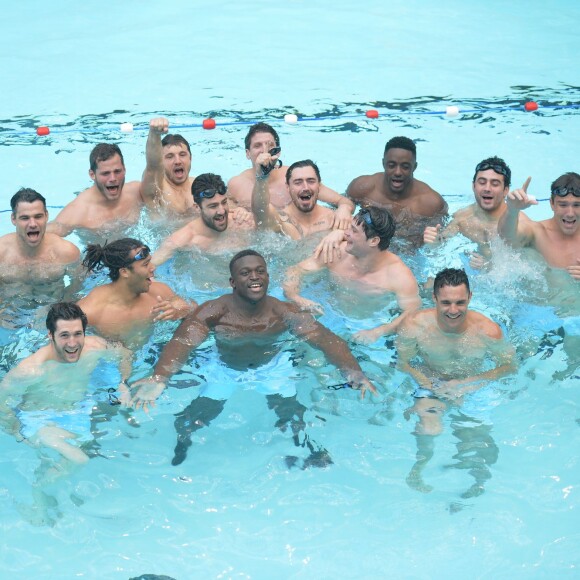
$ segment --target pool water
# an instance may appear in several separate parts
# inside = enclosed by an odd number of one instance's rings
[[[299,469],[309,449],[294,447],[292,433],[280,431],[263,395],[251,390],[237,390],[210,427],[196,431],[185,462],[171,466],[176,437],[174,418],[199,392],[190,382],[216,372],[216,346],[210,339],[150,415],[108,405],[105,389],[117,379],[110,368],[94,379],[94,459],[51,486],[36,487],[37,471],[51,460],[0,432],[0,523],[4,540],[0,549],[0,576],[9,578],[133,578],[147,573],[181,578],[466,578],[577,578],[580,562],[578,512],[580,414],[568,333],[560,331],[562,317],[579,316],[577,283],[557,297],[540,264],[498,246],[492,271],[473,278],[473,307],[500,323],[516,346],[521,367],[515,376],[492,385],[484,401],[448,414],[421,476],[430,493],[419,492],[406,482],[418,454],[413,420],[404,413],[413,403],[410,383],[394,366],[396,357],[390,341],[352,347],[362,366],[384,391],[382,399],[361,401],[349,389],[329,390],[342,379],[317,351],[290,339],[285,346],[299,360],[297,387],[311,441],[327,450],[334,463],[325,468]],[[417,140],[418,177],[443,194],[453,211],[470,203],[473,168],[483,158],[497,154],[510,164],[515,187],[532,174],[531,192],[545,201],[553,178],[577,169],[580,92],[577,82],[578,42],[571,23],[579,20],[580,6],[568,0],[547,5],[491,1],[478,5],[449,0],[430,6],[418,1],[353,3],[174,2],[162,8],[130,0],[105,11],[100,3],[63,0],[49,4],[37,1],[6,6],[1,39],[4,89],[1,93],[0,148],[2,155],[0,234],[11,232],[7,200],[21,186],[33,187],[47,197],[52,215],[88,184],[88,154],[102,140],[120,143],[130,179],[141,179],[148,120],[164,114],[192,144],[194,174],[210,171],[228,178],[247,167],[242,141],[250,122],[271,119],[281,136],[284,162],[311,157],[319,164],[324,182],[342,192],[354,176],[379,171],[385,141],[398,134]],[[324,303],[323,323],[345,338],[389,315],[390,303],[358,305],[333,288],[333,279],[322,276],[306,288],[306,295]],[[158,269],[158,276],[187,297],[203,301],[227,291],[227,257],[213,261],[197,255],[201,266],[191,273],[179,259]],[[0,330],[1,373],[41,345],[42,318],[24,317],[27,328]],[[462,265],[473,245],[458,237],[439,250],[406,260],[421,279],[448,265]],[[259,242],[272,268],[272,294],[279,297],[284,270],[304,248],[268,236]],[[173,328],[166,323],[137,356],[139,372],[145,373]],[[159,236],[145,223],[132,231],[155,247]],[[535,220],[550,217],[547,201],[528,212]],[[485,492],[475,498],[463,496],[483,476]],[[286,112],[313,118],[294,125],[283,124]],[[441,114],[450,104],[469,111],[453,119]],[[217,129],[204,132],[200,121],[211,116],[217,119]],[[527,113],[520,106],[529,99],[540,103],[539,112]],[[36,137],[36,126],[50,126],[49,137]],[[124,121],[135,124],[132,134],[118,131]],[[372,107],[382,114],[376,121],[363,116]],[[299,456],[297,467],[288,469],[287,455]]]

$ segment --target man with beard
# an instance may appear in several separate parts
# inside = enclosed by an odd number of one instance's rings
[[[293,239],[300,239],[310,235],[332,229],[335,219],[334,211],[317,203],[320,191],[321,181],[319,169],[315,163],[309,159],[296,162],[289,167],[286,172],[286,188],[291,199],[290,203],[283,208],[278,210],[269,200],[269,185],[271,173],[268,169],[276,163],[278,155],[273,156],[266,152],[257,156],[257,163],[260,168],[256,178],[252,199],[252,209],[258,229],[279,230]]]
[[[52,296],[52,300],[63,298],[65,293],[72,293],[75,282],[79,279],[80,253],[76,246],[54,234],[46,232],[48,217],[45,198],[33,189],[21,188],[11,199],[11,220],[17,231],[0,237],[0,280],[3,284],[2,296],[32,297],[40,294]],[[67,273],[71,279],[71,284],[66,289],[64,277]]]
[[[394,137],[386,143],[383,161],[384,172],[361,176],[353,180],[347,188],[346,195],[357,203],[387,208],[392,214],[397,224],[397,237],[407,241],[417,247],[423,243],[422,235],[426,226],[446,215],[448,208],[443,198],[427,184],[414,178],[414,172],[417,167],[415,142],[406,137]]]
[[[83,265],[90,271],[98,271],[104,267],[108,267],[111,283],[96,287],[78,303],[86,314],[90,325],[95,328],[100,335],[112,340],[118,340],[130,347],[142,345],[148,337],[155,322],[165,320],[176,320],[186,317],[196,304],[187,302],[177,295],[165,284],[154,281],[155,267],[152,262],[149,248],[137,239],[126,238],[104,245],[94,244],[88,245]]]
[[[450,238],[459,233],[478,244],[478,253],[474,252],[471,257],[470,263],[473,268],[482,268],[491,257],[489,242],[497,236],[497,227],[500,219],[507,209],[505,198],[508,193],[511,182],[511,171],[503,159],[496,157],[492,157],[481,161],[476,167],[472,187],[475,199],[473,204],[456,212],[451,221],[445,228],[441,230],[441,224],[426,227],[424,233],[424,243],[429,244],[435,244]]]
[[[143,205],[152,206],[153,197],[142,197],[140,191],[140,182],[136,181],[125,183],[126,170],[120,148],[115,144],[100,143],[93,148],[90,155],[89,177],[94,181],[94,185],[82,192],[71,202],[62,209],[53,222],[49,223],[48,230],[62,237],[69,235],[73,230],[80,229],[87,230],[102,237],[108,233],[121,231],[137,222]]]
[[[160,214],[181,217],[187,217],[195,214],[195,207],[190,193],[192,183],[194,178],[189,176],[191,168],[192,157],[189,143],[184,137],[178,134],[167,134],[169,129],[169,120],[160,116],[151,120],[146,147],[146,167],[142,176],[141,189],[144,198],[155,200],[155,208]]]
[[[178,442],[175,450],[174,465],[181,463],[191,442],[191,433],[208,425],[223,409],[228,398],[236,388],[249,388],[265,394],[270,408],[280,417],[277,426],[283,430],[290,424],[293,431],[295,444],[308,447],[311,453],[305,465],[323,466],[332,462],[324,449],[315,450],[307,436],[305,442],[300,442],[298,435],[304,428],[303,414],[306,408],[297,401],[293,373],[292,350],[283,350],[284,342],[276,340],[284,333],[288,331],[323,352],[329,362],[340,369],[352,388],[361,390],[362,397],[367,389],[374,393],[376,389],[365,376],[345,341],[320,324],[309,314],[300,311],[295,305],[268,296],[269,276],[264,258],[255,250],[244,250],[233,257],[230,263],[232,293],[204,303],[183,321],[161,353],[152,377],[140,380],[130,387],[134,393],[131,404],[146,409],[159,397],[171,377],[187,360],[191,352],[204,342],[211,331],[215,332],[216,344],[223,368],[224,376],[214,375],[201,389],[200,396],[177,418]],[[295,458],[288,458],[289,466],[294,465]]]
[[[230,213],[226,187],[220,175],[206,173],[198,176],[192,183],[190,196],[200,210],[200,216],[187,224],[167,238],[153,255],[153,264],[157,266],[169,260],[176,252],[190,250],[195,248],[216,253],[233,248],[238,248],[247,241],[243,233],[254,229],[254,225],[247,211],[242,208],[236,208],[232,213],[233,218],[230,222]]]

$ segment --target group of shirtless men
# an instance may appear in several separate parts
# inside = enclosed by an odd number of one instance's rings
[[[50,223],[44,197],[32,189],[22,189],[11,199],[11,219],[16,231],[0,238],[0,279],[4,287],[25,282],[31,288],[69,275],[73,282],[67,290],[77,290],[83,273],[107,268],[111,282],[94,288],[76,304],[56,295],[47,318],[49,342],[10,371],[3,381],[0,422],[5,430],[21,438],[22,430],[17,410],[6,403],[28,375],[51,377],[51,381],[66,381],[67,394],[53,404],[63,410],[72,408],[86,386],[87,375],[76,368],[74,375],[82,378],[76,391],[64,367],[94,367],[99,357],[108,352],[119,358],[122,381],[118,388],[122,404],[148,410],[197,346],[213,331],[220,350],[232,353],[236,369],[259,368],[274,356],[272,346],[279,335],[288,330],[324,353],[329,362],[342,370],[349,387],[374,395],[378,390],[362,371],[346,342],[313,318],[323,307],[300,295],[302,280],[308,273],[325,268],[344,283],[355,284],[358,295],[379,292],[396,296],[400,315],[378,327],[358,332],[353,340],[370,343],[387,334],[397,334],[398,367],[414,379],[418,388],[413,410],[419,417],[418,429],[429,436],[440,432],[440,421],[434,420],[450,404],[460,404],[463,396],[515,370],[513,349],[505,340],[499,326],[484,315],[470,310],[471,289],[465,271],[451,268],[438,272],[433,284],[433,308],[422,309],[416,278],[400,257],[389,249],[392,237],[407,249],[440,242],[460,232],[480,247],[472,257],[472,267],[481,268],[490,258],[490,241],[500,235],[510,246],[534,248],[550,268],[566,271],[573,281],[580,281],[580,174],[566,173],[552,183],[550,201],[552,217],[535,222],[521,212],[538,202],[528,193],[529,177],[521,188],[510,190],[512,172],[503,160],[494,156],[476,165],[472,186],[475,201],[446,220],[448,207],[439,193],[413,176],[417,166],[415,143],[406,137],[395,137],[386,144],[381,172],[353,179],[343,196],[324,186],[316,163],[304,159],[288,167],[281,165],[279,134],[265,122],[251,126],[244,145],[251,167],[226,183],[217,175],[209,173],[190,178],[192,156],[188,142],[180,135],[168,133],[168,119],[151,119],[146,148],[146,167],[141,181],[126,182],[123,156],[117,145],[99,144],[91,151],[89,175],[94,184],[74,198]],[[230,263],[230,293],[198,305],[175,294],[169,286],[154,279],[155,268],[178,253],[195,249],[208,254],[235,254]],[[287,302],[268,295],[269,274],[265,260],[257,251],[245,249],[259,230],[271,230],[296,240],[321,239],[313,255],[288,269],[283,287]],[[182,320],[173,337],[164,347],[151,377],[130,383],[132,349],[160,320]],[[175,229],[153,253],[145,243],[121,234],[136,223],[144,209],[154,219],[163,219]],[[53,447],[71,461],[82,462],[88,458],[70,439],[75,435],[51,422],[39,429],[34,444]],[[82,260],[78,247],[64,238],[74,230],[91,239]],[[29,394],[20,401],[20,410],[34,409],[34,397]],[[280,398],[268,402],[282,416],[286,403]],[[119,239],[100,245],[102,232]],[[88,323],[99,336],[84,336]]]

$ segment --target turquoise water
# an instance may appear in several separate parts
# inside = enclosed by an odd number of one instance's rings
[[[535,293],[547,292],[541,270],[510,256],[509,267],[497,266],[489,276],[476,280],[473,306],[502,323],[517,346],[523,362],[516,378],[495,387],[487,417],[498,453],[483,495],[468,500],[460,496],[474,480],[464,469],[453,469],[459,439],[449,416],[424,476],[434,491],[422,495],[404,482],[416,456],[413,424],[402,413],[412,402],[401,376],[390,367],[393,352],[380,345],[355,348],[365,370],[388,389],[388,405],[361,404],[344,391],[330,392],[321,386],[341,380],[317,353],[306,349],[299,390],[311,437],[330,451],[334,464],[326,469],[288,470],[282,458],[295,450],[288,434],[279,433],[263,396],[248,390],[235,393],[211,427],[197,432],[187,460],[177,468],[170,465],[175,440],[174,417],[198,392],[194,389],[175,389],[151,416],[100,415],[99,455],[49,492],[57,502],[52,526],[32,526],[23,507],[32,504],[37,453],[0,433],[0,514],[4,541],[0,549],[0,572],[9,578],[129,578],[150,572],[179,578],[288,578],[577,577],[579,564],[577,380],[553,378],[567,367],[562,343],[554,333],[538,347],[558,322],[542,303],[533,309],[524,303]],[[452,210],[470,203],[473,166],[486,156],[497,154],[508,161],[516,185],[532,174],[532,192],[545,200],[551,181],[565,171],[578,170],[578,135],[580,92],[577,81],[578,44],[572,23],[579,21],[580,9],[574,2],[533,3],[400,2],[341,3],[175,2],[161,7],[128,1],[114,6],[60,1],[56,3],[28,2],[4,7],[0,55],[5,89],[0,93],[3,208],[20,185],[37,188],[53,206],[62,206],[88,184],[88,152],[101,140],[117,141],[124,151],[129,179],[139,179],[144,165],[144,129],[152,116],[167,115],[173,124],[193,125],[181,130],[194,150],[193,174],[212,170],[228,178],[246,168],[243,140],[249,122],[296,112],[319,119],[291,126],[278,122],[285,162],[310,156],[319,163],[324,181],[341,192],[354,176],[379,170],[385,140],[400,133],[418,140],[418,176],[446,196]],[[328,296],[325,280],[308,290],[328,306],[323,321],[345,337],[373,319]],[[205,289],[201,276],[161,269],[182,292],[204,300],[225,291],[219,276]],[[4,333],[12,357],[24,357],[39,341],[38,332]],[[469,245],[457,239],[444,253],[430,256],[430,268],[458,262]],[[481,111],[454,118],[422,114],[452,105]],[[529,114],[513,107],[531,99],[553,107]],[[273,262],[274,295],[283,270],[284,260]],[[210,114],[219,121],[214,132],[197,127]],[[54,130],[49,138],[36,137],[33,129],[43,124]],[[551,215],[546,202],[529,214],[536,219]],[[0,234],[12,231],[8,213],[1,213]],[[118,131],[121,122],[132,122],[138,130],[126,135]],[[368,107],[383,113],[377,122],[363,118]],[[216,360],[210,343],[199,358]],[[281,250],[270,240],[269,257]]]

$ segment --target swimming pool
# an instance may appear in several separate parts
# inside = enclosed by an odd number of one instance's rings
[[[288,434],[279,433],[262,396],[250,391],[236,392],[211,428],[197,432],[187,461],[175,468],[169,465],[175,443],[174,415],[196,395],[195,389],[176,389],[151,417],[139,414],[135,423],[118,414],[101,424],[99,456],[51,491],[59,503],[54,526],[32,526],[15,505],[30,504],[37,454],[0,433],[0,501],[4,542],[0,554],[2,574],[10,578],[133,577],[150,572],[175,577],[360,577],[575,577],[578,569],[578,421],[577,382],[551,378],[566,365],[557,335],[550,335],[538,353],[533,349],[551,323],[544,309],[511,309],[543,284],[532,266],[521,277],[505,267],[475,284],[474,306],[505,325],[526,359],[516,379],[498,387],[491,412],[492,439],[499,452],[483,495],[472,500],[460,497],[472,480],[465,469],[449,469],[459,441],[449,420],[423,476],[435,489],[426,495],[409,488],[404,480],[416,458],[412,424],[402,414],[411,401],[401,378],[390,366],[391,353],[379,345],[355,349],[365,369],[393,389],[388,406],[361,405],[343,390],[333,394],[319,385],[337,382],[338,375],[310,350],[299,388],[310,409],[307,415],[311,437],[330,451],[334,464],[326,469],[288,470],[282,458],[293,448]],[[577,170],[579,116],[575,109],[499,110],[531,99],[547,105],[579,104],[578,45],[570,23],[578,20],[580,8],[570,1],[543,6],[492,1],[476,7],[452,0],[427,8],[422,2],[353,4],[328,1],[265,6],[256,2],[175,2],[158,9],[129,0],[108,11],[91,1],[80,5],[71,0],[50,4],[33,2],[5,7],[2,59],[5,91],[0,94],[4,206],[20,185],[36,188],[56,207],[87,186],[88,152],[100,140],[117,140],[123,149],[129,179],[139,179],[144,165],[144,131],[121,134],[117,127],[125,121],[144,128],[151,117],[165,113],[174,124],[192,124],[212,115],[219,121],[214,132],[195,127],[181,130],[194,149],[193,174],[210,171],[229,177],[247,167],[242,145],[248,122],[296,112],[320,119],[293,125],[279,124],[285,162],[310,156],[319,163],[324,181],[341,192],[354,176],[378,170],[385,140],[399,133],[418,140],[418,176],[446,196],[452,210],[469,203],[474,164],[495,153],[511,165],[515,185],[533,175],[532,190],[544,199],[550,182],[564,171]],[[371,317],[329,299],[324,282],[310,290],[329,304],[323,320],[345,337]],[[192,287],[183,273],[174,280],[179,287],[204,300],[224,290],[217,277],[208,288]],[[444,110],[449,104],[482,111],[454,118],[420,113]],[[466,246],[459,241],[448,249],[448,257],[458,261]],[[54,129],[49,139],[33,135],[38,124]],[[11,231],[8,213],[1,213],[0,234]],[[377,122],[363,117],[370,107],[383,113]],[[277,263],[272,277],[275,296],[282,269]],[[543,202],[531,217],[547,217],[549,210]],[[211,343],[201,357],[213,358]],[[17,346],[31,334],[19,332]],[[220,120],[240,123],[220,127]]]

